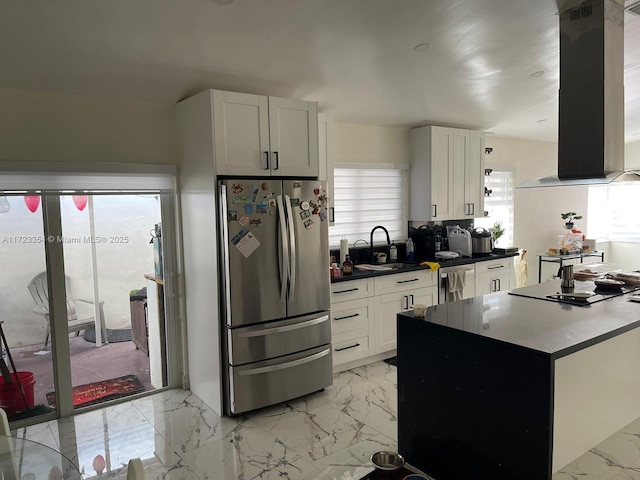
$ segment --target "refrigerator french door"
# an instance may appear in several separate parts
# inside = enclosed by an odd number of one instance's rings
[[[219,216],[223,293],[222,318],[224,322],[223,375],[225,382],[225,413],[232,415],[285,401],[322,389],[332,383],[329,258],[326,186],[323,182],[311,180],[242,179],[224,179],[218,183],[220,206]]]

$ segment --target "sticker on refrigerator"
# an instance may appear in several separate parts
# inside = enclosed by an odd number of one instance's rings
[[[256,219],[251,219],[250,222],[250,227],[258,227],[262,226],[262,220],[258,218]]]
[[[251,195],[250,195],[249,199],[251,203],[255,203],[259,190],[257,186],[255,184],[252,189]]]
[[[262,214],[267,214],[268,212],[268,203],[266,204],[262,203],[264,204],[258,204],[256,205],[256,209],[257,213]]]
[[[303,210],[300,212],[300,216],[303,220],[311,216],[311,213],[307,210]]]
[[[312,228],[313,222],[314,224],[313,220],[309,219],[308,219],[304,221],[304,226],[307,230],[308,229]]]
[[[250,221],[250,218],[247,216],[241,216],[239,220],[239,224],[242,226],[245,226],[249,225]]]
[[[271,207],[276,207],[276,199],[272,198],[271,197],[268,201],[268,206]]]
[[[275,196],[275,192],[270,192],[266,194],[262,197],[265,199],[270,198],[274,196]]]
[[[300,199],[298,198],[292,198],[290,199],[292,207],[298,207],[300,204]]]
[[[249,230],[245,228],[233,237],[231,241],[235,246],[242,254],[246,259],[260,246],[260,242],[257,239]]]
[[[314,193],[315,195],[319,195],[320,191],[321,190],[317,187],[315,188],[314,189]]]
[[[300,204],[300,208],[303,210],[309,210],[309,206],[310,206],[308,201],[304,201]]]
[[[229,210],[228,213],[228,221],[231,222],[237,222],[238,218],[237,214],[237,210]]]
[[[247,203],[247,197],[239,196],[240,195],[235,195],[233,196],[232,197],[232,203],[235,204],[242,204]]]
[[[242,184],[238,183],[234,183],[232,186],[232,190],[233,194],[237,195],[243,192],[243,188]]]
[[[269,186],[267,182],[263,182],[261,185],[261,189],[265,191],[269,189]]]
[[[249,203],[248,203],[244,205],[244,213],[248,215],[251,214],[253,214],[253,204]]]
[[[319,217],[321,221],[325,221],[326,219],[326,214],[322,209],[318,214]]]

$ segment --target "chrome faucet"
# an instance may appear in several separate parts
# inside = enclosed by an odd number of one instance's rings
[[[370,248],[370,254],[371,260],[374,264],[375,263],[373,246],[373,236],[374,232],[378,229],[382,229],[385,233],[386,235],[387,245],[391,245],[390,237],[388,231],[385,227],[379,225],[374,227],[371,231],[370,236],[370,240],[369,244]]]

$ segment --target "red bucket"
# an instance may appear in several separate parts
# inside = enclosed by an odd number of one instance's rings
[[[0,375],[0,405],[6,412],[8,419],[11,420],[16,413],[27,409],[34,406],[34,390],[35,378],[33,372],[17,372],[18,377],[24,389],[27,403],[26,407],[16,380],[16,373],[10,373],[14,381],[11,383],[5,383],[4,378]]]

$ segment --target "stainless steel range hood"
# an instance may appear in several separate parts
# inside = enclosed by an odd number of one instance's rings
[[[558,149],[558,175],[530,180],[517,187],[522,188],[557,186],[607,184],[615,181],[640,181],[640,171],[624,171],[624,6],[621,0],[590,0],[579,2],[572,0],[558,0],[560,23],[560,75]]]

